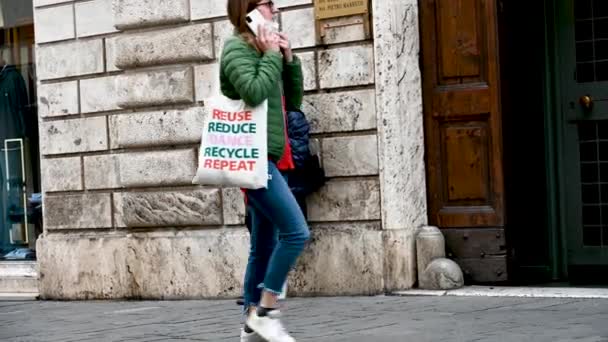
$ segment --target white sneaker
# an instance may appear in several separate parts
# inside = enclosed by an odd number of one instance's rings
[[[240,341],[243,342],[267,342],[263,338],[256,333],[254,332],[250,333],[244,332],[246,331],[242,328],[241,329]]]
[[[267,316],[259,317],[255,312],[251,314],[247,320],[247,325],[259,335],[269,342],[296,342],[296,340],[287,333],[280,320],[280,310],[274,310],[269,312]]]

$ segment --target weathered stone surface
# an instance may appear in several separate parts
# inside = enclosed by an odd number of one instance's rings
[[[277,7],[280,8],[284,8],[286,7],[299,5],[310,4],[312,3],[312,0],[276,0],[275,2]]]
[[[43,235],[38,241],[40,276],[40,294],[43,299],[114,299],[119,298],[152,299],[233,298],[241,294],[243,286],[243,276],[247,261],[249,238],[247,231],[243,229],[228,229],[230,230],[172,231],[153,233],[135,233],[127,235],[123,232],[91,235],[80,234],[60,235]]]
[[[419,277],[421,277],[422,273],[433,260],[445,257],[445,241],[442,233],[437,227],[427,226],[419,229],[416,236],[417,269],[419,270]]]
[[[190,19],[189,15],[190,9],[188,0],[114,0],[113,5],[115,20],[115,28],[122,29],[161,25],[173,23],[185,22]]]
[[[117,31],[114,26],[114,14],[112,8],[112,2],[108,0],[95,0],[93,1],[75,3],[76,21],[76,29],[78,37],[83,37],[115,32]]]
[[[316,40],[314,12],[314,8],[305,8],[296,10],[281,12],[282,31],[288,35],[293,48],[302,48],[315,46]]]
[[[129,74],[121,75],[116,78],[116,82],[118,95],[118,106],[125,108],[171,104],[192,103],[194,98],[193,79],[192,68],[188,67],[183,69],[168,71],[153,71],[134,74]]]
[[[322,188],[308,198],[308,219],[313,222],[326,221],[374,220],[380,218],[380,190],[378,181],[374,180],[364,180],[362,181],[330,181]]]
[[[213,52],[211,28],[211,24],[198,24],[175,28],[155,31],[151,31],[140,34],[127,35],[121,36],[117,39],[115,48],[114,63],[118,68],[124,69],[145,66],[208,60],[213,59]]]
[[[368,135],[366,136],[340,137],[336,138],[325,138],[322,143],[323,147],[323,163],[327,177],[348,176],[378,175],[377,139],[375,135]]]
[[[383,292],[383,255],[378,252],[382,250],[382,231],[368,230],[366,224],[337,224],[330,229],[316,229],[312,231],[311,239],[309,245],[299,259],[295,271],[289,278],[288,292],[292,295],[375,295]]]
[[[115,154],[113,155],[85,156],[84,159],[84,163],[85,185],[86,189],[108,189],[120,187],[119,168],[119,156]]]
[[[303,106],[303,110],[309,120],[311,127],[311,132],[316,133],[343,132],[374,129],[377,124],[375,113],[375,94],[373,90],[359,90],[346,92],[305,96]]]
[[[464,279],[463,274],[459,266],[452,260],[443,258],[439,258],[432,261],[422,273],[420,280],[420,287],[424,289],[435,290],[447,290],[460,288],[464,286]]]
[[[223,188],[222,191],[222,200],[224,223],[226,225],[245,225],[245,205],[244,196],[241,190],[237,188]]]
[[[304,90],[312,90],[317,89],[317,84],[316,80],[317,72],[316,74],[315,52],[306,52],[304,53],[299,53],[298,56],[300,58],[302,65],[302,69],[304,81]]]
[[[319,54],[319,79],[321,88],[334,88],[350,86],[365,85],[374,83],[374,54],[371,46],[353,46],[321,51]]]
[[[44,205],[44,214],[45,230],[62,229],[108,228],[112,227],[111,204],[110,194],[83,194],[81,195],[47,196],[43,197]]]
[[[232,35],[234,31],[234,27],[229,20],[223,20],[213,23],[214,27],[214,41],[215,55],[219,58],[221,55],[224,43],[226,39]]]
[[[47,122],[42,122],[41,127],[40,147],[42,155],[96,151],[107,149],[107,135],[106,120],[103,116],[94,118],[76,119]]]
[[[415,239],[412,229],[403,229],[399,230],[383,230],[383,237],[384,265],[384,274],[385,290],[389,292],[392,291],[408,289],[413,287],[416,281],[416,262]]]
[[[204,116],[204,111],[202,107],[196,107],[183,110],[171,110],[141,113],[113,115],[109,117],[111,149],[121,148],[149,146],[171,145],[175,144],[196,143],[200,142]]]
[[[113,224],[115,228],[127,228],[127,226],[125,222],[124,221],[123,208],[124,210],[123,199],[123,193],[114,193],[113,196],[114,215],[113,220]]]
[[[114,110],[119,109],[117,103],[116,76],[110,76],[106,77],[80,80],[80,93],[81,113],[89,113]]]
[[[121,186],[126,187],[160,186],[179,185],[191,185],[197,168],[195,151],[192,148],[187,150],[177,150],[150,152],[131,153],[119,155],[119,166],[120,182]]]
[[[344,17],[327,20],[326,23],[331,26],[325,30],[324,44],[333,44],[365,40],[365,31],[362,16],[352,16],[350,17]]]
[[[171,192],[138,192],[122,194],[122,220],[129,227],[164,227],[187,226],[216,225],[221,225],[222,219],[220,189],[204,189],[193,191]]]
[[[42,84],[38,86],[39,108],[39,115],[44,118],[58,116],[60,116],[78,113],[78,87],[76,81],[70,81],[70,82],[47,84]]]
[[[38,9],[34,12],[35,25],[34,26],[36,43],[42,43],[75,38],[74,21],[74,10],[72,4],[53,7]]]
[[[191,14],[192,20],[208,19],[209,18],[227,16],[226,6],[226,2],[224,1],[194,0],[190,0],[191,6]]]
[[[42,185],[45,192],[62,191],[71,191],[82,190],[82,173],[80,157],[72,157],[68,158],[50,159],[43,158],[41,161],[41,171]]]
[[[33,0],[33,3],[34,7],[47,6],[45,5],[57,4],[67,2],[73,2],[73,0]]]
[[[44,80],[98,73],[104,72],[102,39],[96,39],[94,40],[87,40],[65,43],[49,45],[45,45],[37,47],[37,75],[40,80]]]
[[[413,1],[372,1],[374,43],[375,59],[379,153],[382,193],[383,222],[385,229],[401,229],[405,227],[419,227],[425,225],[427,221],[426,176],[425,172],[423,116],[422,107],[422,94],[419,56],[418,3]]]
[[[117,67],[116,67],[114,63],[116,51],[116,41],[119,37],[114,37],[112,38],[105,38],[106,70],[107,71],[109,72],[121,70]]]
[[[196,101],[203,101],[207,98],[211,96],[216,95],[220,93],[220,87],[219,83],[220,73],[219,62],[210,64],[195,66],[194,69]]]

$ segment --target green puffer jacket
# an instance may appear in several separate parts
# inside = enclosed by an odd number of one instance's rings
[[[227,39],[224,45],[220,65],[220,84],[222,93],[230,99],[241,99],[250,106],[257,106],[268,98],[268,153],[270,158],[276,162],[280,159],[284,152],[286,135],[285,130],[285,122],[282,105],[282,88],[284,92],[287,110],[299,110],[302,104],[303,92],[303,80],[301,62],[295,55],[291,63],[285,62],[281,53],[270,51],[262,54],[249,44],[241,37],[237,35]]]

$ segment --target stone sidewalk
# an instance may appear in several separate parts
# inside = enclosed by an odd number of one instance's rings
[[[353,342],[438,341],[518,341],[550,342],[572,341],[587,342],[608,341],[608,300],[602,299],[495,298],[479,297],[381,297],[347,298],[302,298],[289,300],[286,305],[286,323],[298,341],[349,341]],[[239,308],[231,301],[66,302],[24,301],[0,301],[0,341],[59,341],[64,342],[105,341],[237,341],[240,324]]]

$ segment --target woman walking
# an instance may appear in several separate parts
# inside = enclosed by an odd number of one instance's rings
[[[286,136],[285,110],[300,110],[303,96],[303,80],[300,60],[292,52],[288,38],[283,34],[270,30],[261,24],[256,37],[247,25],[247,14],[254,10],[258,10],[269,23],[278,12],[271,0],[228,0],[227,8],[229,18],[235,29],[235,34],[225,41],[220,63],[221,93],[232,99],[241,99],[251,106],[256,106],[268,100],[268,188],[246,191],[248,211],[251,216],[250,253],[244,281],[244,306],[247,318],[241,333],[241,341],[291,342],[295,341],[285,330],[280,320],[278,298],[289,271],[301,253],[309,237],[309,230],[303,214],[280,171],[293,167],[288,140]]]

